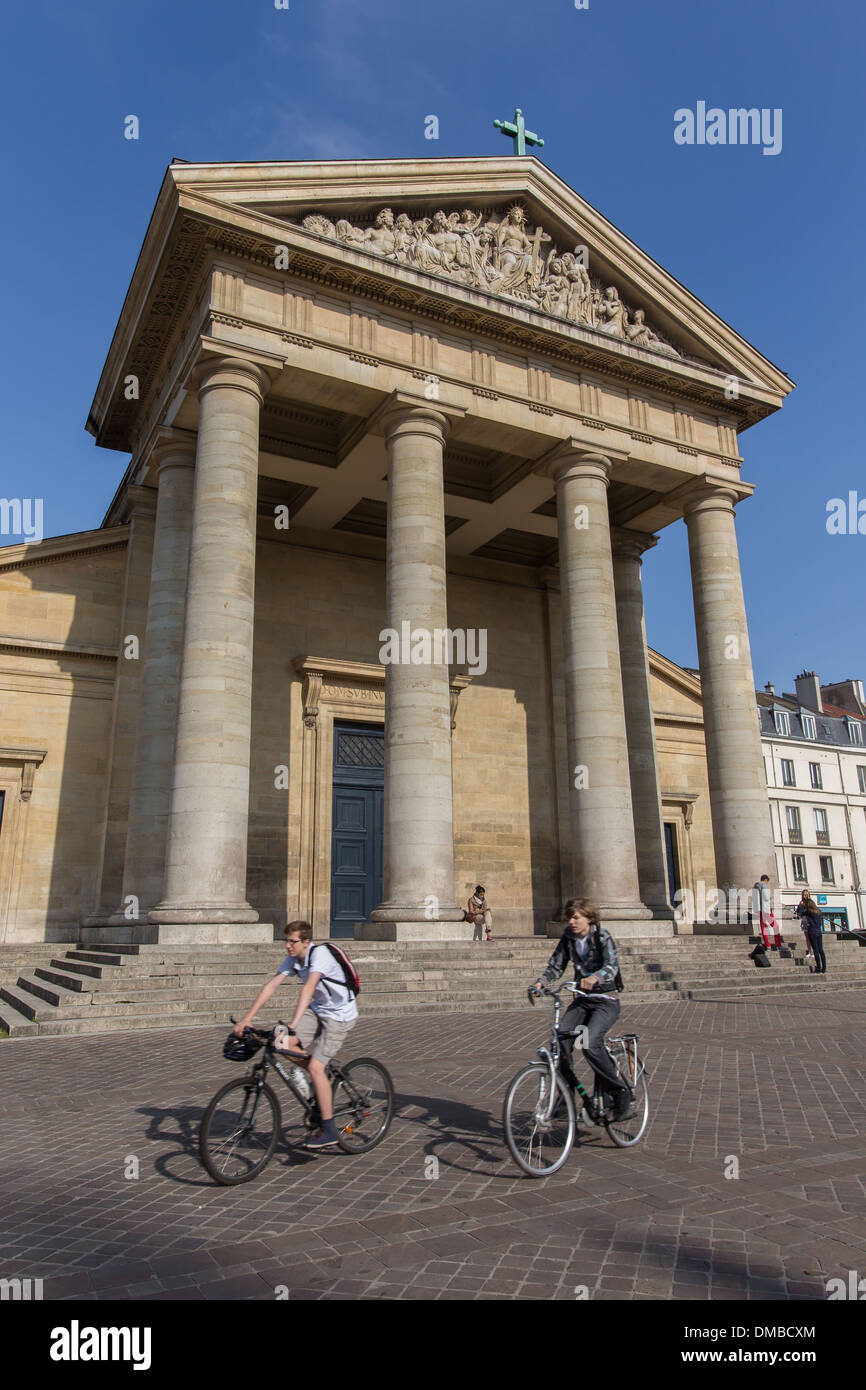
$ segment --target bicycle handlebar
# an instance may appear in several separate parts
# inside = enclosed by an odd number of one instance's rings
[[[255,1036],[267,1039],[272,1037],[276,1025],[266,1029],[262,1029],[247,1025],[244,1031]],[[290,1036],[297,1037],[296,1031],[279,1020],[278,1023],[282,1023]],[[234,1016],[230,1016],[230,1021],[234,1024],[238,1023]]]

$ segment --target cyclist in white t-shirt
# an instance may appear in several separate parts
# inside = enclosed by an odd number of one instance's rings
[[[358,1010],[354,995],[342,981],[340,964],[326,945],[312,944],[312,926],[302,920],[287,924],[285,935],[288,954],[274,977],[265,984],[248,1013],[233,1029],[239,1037],[282,983],[295,974],[301,979],[302,988],[288,1029],[298,1035],[296,1041],[290,1038],[275,1043],[275,1048],[288,1054],[297,1065],[308,1069],[320,1111],[322,1126],[304,1145],[313,1150],[337,1145],[333,1116],[332,1089],[326,1073],[326,1064],[334,1058],[357,1020]],[[298,1051],[297,1042],[303,1046],[304,1052]]]

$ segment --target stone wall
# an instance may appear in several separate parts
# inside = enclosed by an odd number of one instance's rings
[[[10,566],[12,547],[0,552],[0,741],[6,755],[0,763],[0,784],[6,792],[0,843],[0,941],[77,940],[79,920],[93,908],[101,854],[126,546],[115,541],[113,548],[81,551]],[[22,799],[21,763],[14,757],[18,749],[36,749],[46,755],[36,768],[29,799]]]

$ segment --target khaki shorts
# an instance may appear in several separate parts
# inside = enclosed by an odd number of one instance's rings
[[[335,1058],[358,1019],[343,1021],[319,1018],[312,1009],[308,1009],[297,1024],[296,1031],[301,1042],[311,1057],[325,1064]]]

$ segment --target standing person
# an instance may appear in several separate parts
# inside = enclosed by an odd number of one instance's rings
[[[803,888],[801,895],[801,899],[794,909],[794,916],[800,920],[801,928],[804,935],[804,941],[807,959],[811,958],[814,959],[808,937],[807,927],[804,919],[807,910],[806,905],[811,896],[808,888]]]
[[[312,944],[312,926],[304,921],[293,921],[285,927],[287,954],[276,975],[265,984],[247,1014],[235,1025],[234,1032],[239,1037],[278,987],[292,975],[298,975],[303,985],[289,1025],[289,1033],[295,1033],[305,1052],[298,1051],[296,1046],[275,1044],[278,1051],[284,1052],[300,1067],[308,1069],[321,1116],[322,1126],[303,1146],[314,1150],[334,1146],[338,1143],[333,1118],[332,1088],[326,1073],[326,1064],[334,1058],[357,1021],[358,1011],[354,995],[345,982],[339,960],[326,944]]]
[[[482,927],[486,932],[486,938],[488,942],[492,940],[492,913],[488,906],[484,886],[476,885],[474,893],[468,901],[464,920],[473,922],[474,926],[473,941],[482,941]]]
[[[753,920],[758,919],[765,946],[769,949],[777,950],[781,944],[781,938],[778,926],[772,908],[772,902],[769,884],[769,876],[765,874],[753,886],[752,894],[753,902]],[[773,939],[771,943],[771,934]]]
[[[566,929],[544,972],[535,983],[536,990],[560,977],[570,961],[574,967],[574,977],[586,997],[576,996],[562,1018],[559,1030],[561,1045],[561,1070],[568,1084],[574,1089],[575,1079],[571,1064],[576,1030],[584,1024],[588,1035],[582,1049],[586,1059],[614,1097],[614,1119],[619,1120],[627,1117],[633,1101],[632,1091],[620,1078],[604,1045],[604,1036],[619,1016],[620,1005],[615,984],[619,971],[616,945],[609,932],[601,928],[598,907],[588,899],[571,899],[565,905]]]
[[[802,922],[815,960],[814,973],[826,973],[826,959],[823,944],[823,914],[812,898],[808,897],[805,903],[805,909],[802,915]]]

